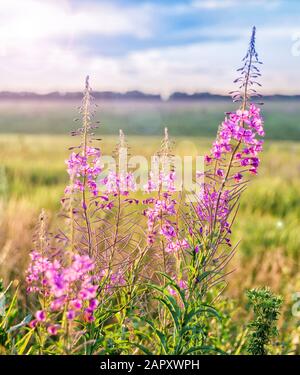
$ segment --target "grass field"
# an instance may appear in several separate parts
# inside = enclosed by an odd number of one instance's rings
[[[267,137],[260,172],[242,198],[240,210],[233,234],[234,242],[241,241],[237,254],[230,266],[235,271],[229,278],[229,284],[226,293],[242,302],[245,289],[259,285],[269,285],[275,291],[283,294],[285,301],[285,314],[282,323],[283,327],[295,326],[297,322],[291,314],[292,295],[300,289],[299,255],[300,243],[300,145],[300,108],[298,103],[292,102],[285,106],[272,103],[268,105],[266,113],[266,127]],[[71,120],[76,115],[76,111],[70,103],[56,106],[52,103],[40,103],[33,108],[19,103],[13,105],[7,102],[0,104],[0,156],[1,163],[0,176],[0,206],[1,210],[0,243],[0,275],[6,279],[20,278],[27,262],[27,255],[31,249],[31,238],[38,213],[43,207],[52,215],[59,207],[59,202],[68,179],[65,169],[64,161],[69,153],[68,149],[74,140],[66,134],[74,125]],[[174,136],[176,154],[185,155],[204,155],[209,149],[223,112],[229,108],[223,103],[211,104],[206,111],[201,104],[187,104],[180,108],[167,104],[156,112],[154,104],[129,106],[123,103],[110,105],[104,104],[98,117],[102,120],[103,126],[100,130],[101,134],[111,133],[104,137],[100,145],[104,154],[110,154],[117,141],[117,128],[122,127],[132,134],[128,139],[132,154],[148,156],[153,155],[160,146],[160,131],[164,125],[169,125],[170,131]]]
[[[279,251],[297,258],[300,245],[300,235],[298,229],[300,217],[300,180],[299,176],[300,144],[293,142],[268,141],[263,155],[261,173],[249,187],[242,200],[241,209],[236,228],[235,239],[242,239],[239,252],[247,256],[262,254],[266,251]],[[0,157],[2,162],[1,177],[1,194],[3,198],[2,204],[9,209],[10,205],[18,204],[27,206],[29,211],[37,212],[44,207],[52,212],[59,207],[59,199],[68,180],[64,161],[68,154],[68,149],[72,144],[73,139],[67,136],[53,135],[6,135],[2,134],[0,138]],[[211,140],[200,138],[178,137],[175,139],[175,150],[176,154],[202,155],[209,150]],[[159,148],[160,138],[152,136],[145,137],[131,136],[129,140],[132,154],[150,156]],[[118,137],[106,136],[101,146],[104,154],[110,153]]]

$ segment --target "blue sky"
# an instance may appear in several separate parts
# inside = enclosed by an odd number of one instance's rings
[[[235,71],[246,50],[252,26],[257,26],[257,49],[264,64],[262,70],[263,93],[300,93],[299,69],[300,65],[300,0],[188,0],[184,1],[132,0],[0,0],[0,67],[2,74],[0,90],[35,90],[41,92],[56,90],[79,90],[86,74],[90,75],[95,90],[109,90],[124,91],[136,89],[168,96],[172,92],[177,90],[190,92],[201,91],[224,93],[232,90]]]

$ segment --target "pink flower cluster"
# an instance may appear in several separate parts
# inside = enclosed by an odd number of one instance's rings
[[[101,202],[95,200],[95,204],[102,209],[107,210],[111,210],[114,206],[114,197],[118,196],[119,193],[122,196],[129,196],[129,193],[136,190],[136,186],[133,174],[131,173],[120,174],[113,171],[110,171],[106,177],[100,181],[101,185],[103,189],[103,194],[99,195]],[[130,203],[138,203],[138,200],[129,197],[126,201]]]
[[[173,277],[174,280],[177,284],[180,289],[184,291],[188,288],[188,285],[186,281],[182,279],[179,279],[177,282],[175,277]],[[177,290],[173,288],[169,285],[168,288],[168,292],[169,290],[170,295],[175,296],[177,296]]]
[[[206,157],[206,162],[210,163],[212,159],[220,160],[229,153],[233,152],[235,146],[232,141],[236,141],[243,149],[235,154],[235,161],[240,167],[244,167],[252,173],[256,174],[259,163],[258,153],[262,150],[263,140],[257,138],[257,136],[264,136],[263,121],[260,113],[260,109],[253,104],[251,104],[248,110],[238,110],[226,117],[220,128],[217,140],[213,143],[212,155]],[[239,172],[234,175],[234,179],[238,181],[242,179],[242,173]],[[224,177],[224,171],[220,168],[217,172],[218,177]]]
[[[98,304],[96,296],[97,292],[97,286],[93,284],[93,279],[90,273],[94,268],[94,263],[87,255],[74,255],[69,266],[63,266],[60,261],[56,260],[52,261],[35,251],[30,254],[32,260],[27,272],[26,280],[28,285],[27,292],[38,292],[47,299],[51,312],[62,312],[67,308],[66,313],[67,319],[72,320],[79,314],[83,313],[86,321],[92,321],[94,318],[93,314]],[[46,320],[46,311],[42,310],[36,314],[36,321],[42,321]]]
[[[222,123],[219,130],[217,139],[213,144],[211,155],[205,157],[206,163],[209,164],[214,160],[216,163],[212,178],[216,183],[203,183],[203,194],[197,208],[197,215],[203,226],[207,226],[208,230],[215,230],[217,225],[221,233],[230,234],[230,227],[228,220],[231,210],[231,190],[223,185],[218,186],[218,181],[233,180],[237,183],[241,181],[245,172],[256,174],[260,162],[258,155],[262,150],[263,140],[258,137],[264,136],[263,121],[259,109],[252,103],[248,110],[238,110],[228,115]],[[224,169],[223,165],[226,165],[226,157],[228,154],[233,158],[229,160],[229,165]],[[230,238],[225,238],[226,243],[230,245]],[[201,230],[204,230],[202,225]]]
[[[119,194],[126,196],[128,195],[130,191],[134,191],[136,190],[136,186],[133,174],[131,173],[118,173],[111,171],[110,171],[108,175],[103,181],[104,184],[106,188],[106,193],[109,194]]]
[[[230,212],[230,190],[219,191],[221,192],[216,191],[214,187],[208,184],[204,184],[202,198],[196,208],[197,215],[203,227],[203,226],[208,225],[212,228],[213,224],[218,224],[220,229],[221,233],[225,231],[230,233],[228,219]]]
[[[158,233],[166,240],[165,251],[168,253],[174,253],[181,249],[185,249],[189,248],[188,242],[184,239],[180,239],[176,223],[172,223],[172,216],[176,215],[176,200],[172,198],[172,194],[175,190],[175,172],[171,172],[167,174],[160,173],[158,182],[154,182],[153,175],[149,180],[147,186],[147,191],[149,192],[162,190],[160,198],[147,198],[143,203],[148,205],[148,207],[144,212],[144,214],[147,218],[147,224],[148,234],[147,238],[148,244],[153,244]],[[160,225],[158,226],[158,221],[160,221]],[[158,231],[157,227],[161,228]]]
[[[72,188],[75,191],[84,191],[84,184],[83,180],[86,179],[86,184],[89,190],[94,196],[98,196],[97,178],[101,172],[100,157],[101,154],[99,149],[90,147],[86,147],[85,155],[82,153],[78,153],[72,152],[68,160],[66,161],[68,173],[73,181],[73,186],[69,186],[65,189],[67,193],[71,191]]]
[[[179,239],[178,236],[178,231],[176,227],[176,224],[171,225],[173,224],[168,220],[166,219],[160,230],[160,234],[163,235],[167,242],[165,249],[166,253],[172,253],[176,252],[181,249],[187,249],[190,247],[188,243],[185,239]]]
[[[158,223],[158,220],[164,220],[164,226],[162,227],[166,229],[160,234],[167,234],[169,238],[176,237],[176,232],[174,228],[170,223],[170,221],[166,218],[176,214],[175,206],[177,202],[171,198],[170,194],[165,192],[161,199],[155,198],[149,198],[143,201],[144,204],[148,205],[148,208],[144,212],[144,214],[147,218],[148,239],[148,243],[150,244],[154,243],[155,238],[157,234],[156,224]]]
[[[156,191],[157,191],[161,188],[162,191],[170,192],[174,192],[176,189],[175,187],[176,175],[174,171],[172,171],[168,173],[162,173],[161,171],[157,177],[152,173],[154,172],[150,172],[150,177],[148,180],[147,185],[144,186],[144,190],[149,193]]]
[[[178,236],[178,231],[176,225],[176,224],[171,225],[173,224],[168,220],[166,219],[164,224],[162,226],[159,233],[166,239],[166,243],[165,250],[168,253],[174,253],[180,250],[181,249],[187,249],[190,247],[188,243],[185,239],[179,239]]]

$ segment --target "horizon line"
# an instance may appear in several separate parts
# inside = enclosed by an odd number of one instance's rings
[[[101,91],[96,90],[91,92],[95,99],[110,100],[124,100],[128,99],[135,100],[152,100],[159,101],[194,100],[217,99],[232,99],[230,94],[219,94],[206,91],[201,91],[190,93],[183,91],[175,91],[165,98],[160,94],[156,93],[149,93],[138,90],[131,90],[123,92],[107,90]],[[83,94],[82,91],[50,91],[46,93],[40,93],[33,91],[27,91],[23,90],[19,91],[12,91],[4,90],[0,92],[0,99],[53,99],[62,100],[81,99]],[[261,99],[283,98],[290,99],[300,99],[300,92],[297,94],[270,93],[263,95]]]

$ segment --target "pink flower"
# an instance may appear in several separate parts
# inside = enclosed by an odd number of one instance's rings
[[[177,252],[177,251],[186,249],[190,248],[190,246],[188,242],[185,239],[179,240],[178,239],[173,242],[168,242],[168,243],[165,250],[166,250],[167,253],[172,253]]]
[[[84,317],[85,321],[89,322],[93,322],[95,319],[92,312],[88,309],[86,309],[84,313]]]
[[[170,295],[175,296],[177,294],[175,289],[174,289],[169,286],[167,288],[170,294]]]
[[[51,261],[47,258],[43,257],[34,251],[31,255],[32,261],[27,272],[27,282],[29,285],[27,289],[31,292],[37,292],[48,299],[51,311],[63,311],[68,302],[71,308],[67,314],[68,319],[74,319],[76,311],[80,310],[83,306],[83,302],[93,300],[91,305],[96,307],[96,301],[97,285],[92,284],[94,280],[90,273],[94,267],[94,262],[86,255],[74,255],[71,263],[68,267],[63,266],[59,261],[55,259]],[[46,311],[36,311],[36,317],[37,321],[46,321]]]
[[[89,302],[89,307],[91,310],[95,310],[97,307],[99,302],[97,302],[99,301],[95,299],[91,299]]]
[[[250,174],[251,173],[256,175],[257,173],[257,168],[253,168],[255,167],[249,169]]]
[[[210,223],[215,222],[219,225],[222,232],[227,230],[228,225],[227,221],[230,213],[229,201],[230,195],[230,191],[226,190],[220,192],[216,191],[214,187],[208,184],[204,184],[202,200],[199,203],[196,208],[198,217],[200,222],[209,224]]]
[[[102,171],[100,165],[101,165],[100,158],[101,154],[99,149],[87,146],[85,152],[85,157],[82,153],[78,153],[72,152],[69,158],[66,162],[67,166],[67,170],[72,180],[74,180],[73,186],[68,186],[66,189],[66,193],[72,192],[72,190],[79,191],[83,191],[85,187],[83,181],[85,180],[87,184],[86,185],[89,190],[94,196],[98,196],[97,179],[101,172]]]
[[[71,301],[71,306],[76,310],[80,310],[82,307],[82,301],[80,299],[76,299]]]
[[[210,156],[206,155],[204,159],[207,164],[209,164],[212,160],[212,158]]]
[[[134,191],[136,190],[136,186],[133,173],[128,173],[128,172],[121,174],[111,171],[110,171],[107,177],[103,181],[105,185],[107,194],[116,194],[120,193],[122,195],[127,196],[129,192],[130,191]]]
[[[230,113],[225,119],[221,125],[217,140],[214,142],[211,154],[210,159],[220,160],[228,153],[232,152],[232,141],[237,141],[244,147],[242,152],[237,152],[235,155],[235,159],[241,160],[241,166],[246,166],[254,161],[254,168],[258,168],[259,161],[256,157],[258,152],[262,151],[262,140],[255,138],[258,136],[264,136],[263,125],[263,121],[260,114],[260,109],[251,103],[249,111],[245,110],[246,111],[237,110],[236,112]],[[223,177],[220,169],[217,169],[217,176]],[[242,158],[242,153],[250,158]],[[256,159],[252,161],[251,156]]]
[[[39,320],[35,319],[33,320],[29,323],[29,327],[31,328],[35,328],[37,325],[38,321]]]
[[[68,310],[66,314],[67,319],[69,320],[73,320],[75,317],[75,311],[73,310]]]
[[[38,322],[42,322],[46,321],[46,312],[42,310],[38,310],[35,315],[36,319]]]
[[[188,285],[187,285],[186,281],[185,281],[181,279],[178,284],[181,289],[186,289]]]
[[[234,176],[235,181],[238,182],[243,178],[241,177],[243,177],[241,173],[236,173]]]
[[[64,297],[57,298],[52,301],[50,305],[51,309],[51,310],[56,311],[57,311],[61,310],[65,303],[65,297],[63,296]]]
[[[47,329],[48,333],[53,336],[57,335],[57,333],[59,326],[57,325],[50,325]]]

